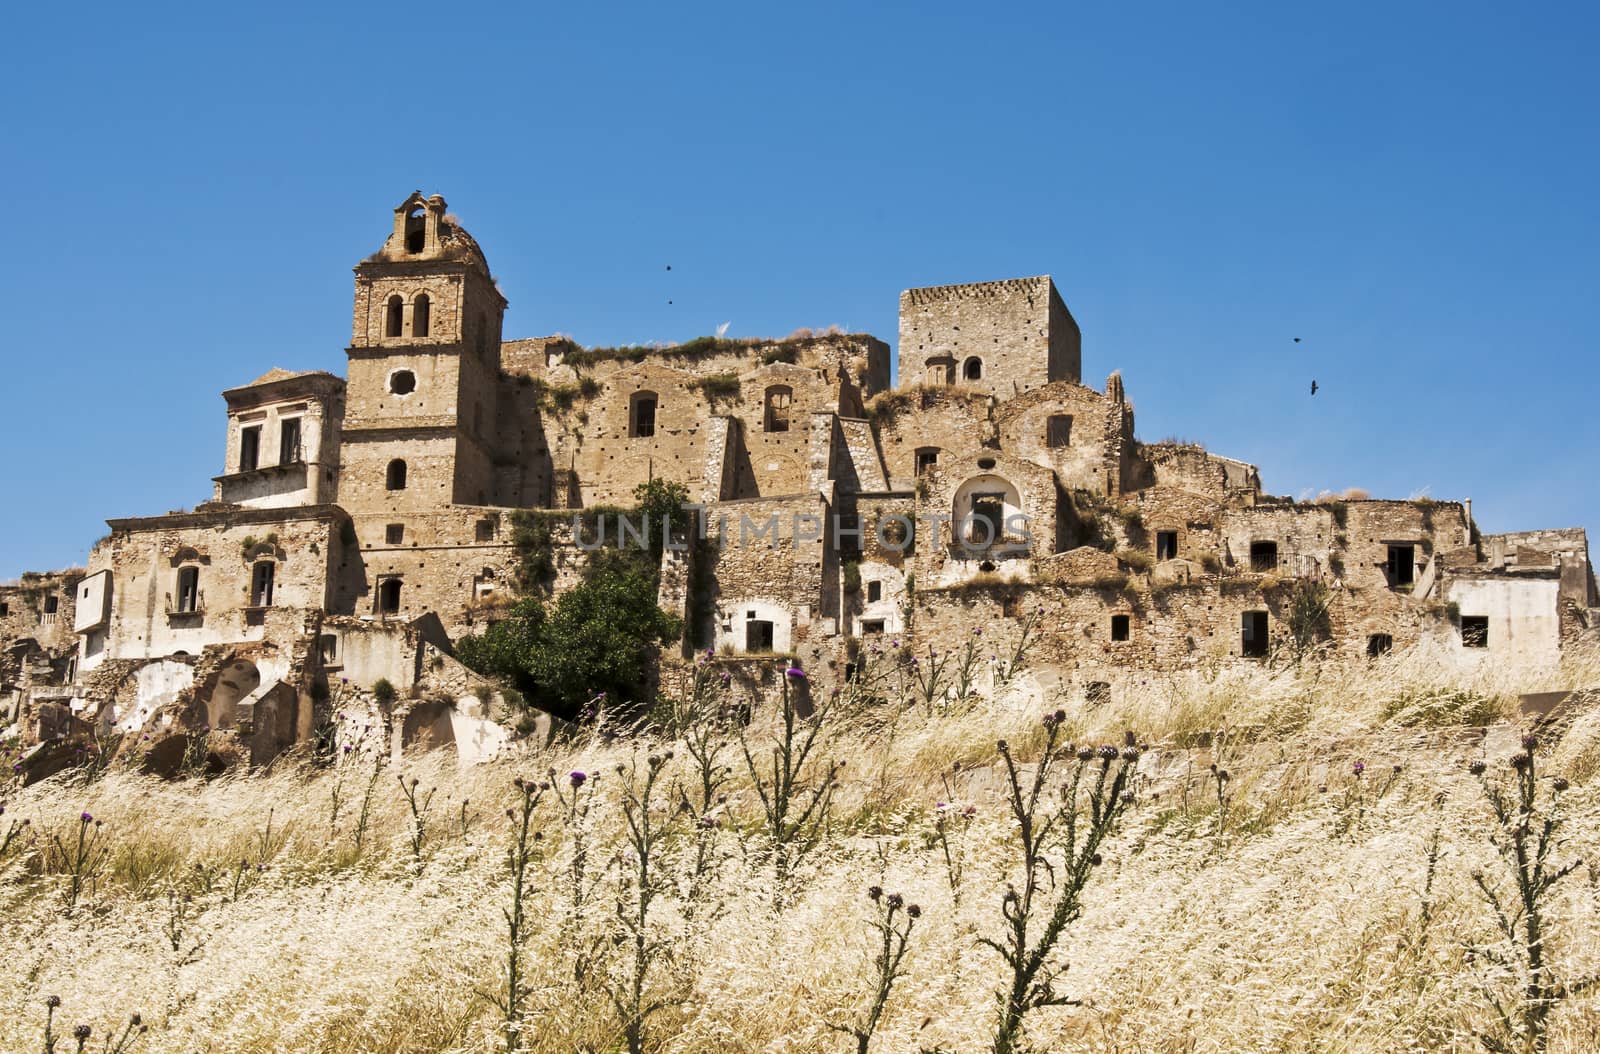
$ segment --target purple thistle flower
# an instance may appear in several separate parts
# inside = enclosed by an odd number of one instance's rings
[[[85,811],[80,814],[80,821],[86,824],[94,821],[94,817],[89,812]]]
[[[569,780],[572,787],[576,789],[584,785],[587,781],[589,777],[585,772],[574,770],[569,775]]]
[[[785,670],[785,675],[791,678],[802,680],[807,679],[803,670],[797,667],[790,667]]]
[[[1354,775],[1360,777],[1364,772],[1366,767],[1363,761],[1359,760],[1353,763],[1352,770]]]

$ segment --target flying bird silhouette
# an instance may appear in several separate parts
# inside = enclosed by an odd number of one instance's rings
[[[1293,342],[1297,343],[1301,342],[1301,338],[1297,337],[1293,337]]]
[[[1311,385],[1310,393],[1313,397],[1317,393],[1319,385],[1316,380],[1312,380]]]

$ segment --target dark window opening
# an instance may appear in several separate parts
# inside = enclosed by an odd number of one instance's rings
[[[1046,446],[1051,447],[1066,447],[1071,445],[1071,431],[1074,418],[1070,415],[1053,415],[1047,418],[1046,437]]]
[[[402,335],[403,329],[403,299],[397,294],[390,297],[386,302],[385,325],[385,337],[398,337]]]
[[[1370,635],[1367,644],[1367,657],[1375,658],[1388,653],[1393,650],[1393,637],[1389,634],[1380,633]]]
[[[1001,605],[1001,611],[1002,617],[1013,618],[1019,617],[1021,609],[1020,597],[1012,596],[1007,596],[1002,598]]]
[[[1156,559],[1162,561],[1174,559],[1178,556],[1178,533],[1174,531],[1158,531],[1156,537]]]
[[[1093,708],[1111,703],[1111,686],[1108,682],[1098,681],[1087,682],[1085,689],[1085,699],[1087,704]]]
[[[45,614],[52,614],[57,613],[59,606],[59,599],[55,594],[45,595],[43,609]]]
[[[405,242],[407,252],[414,254],[423,252],[426,242],[426,219],[424,211],[419,208],[414,210],[407,216]]]
[[[1460,621],[1462,642],[1464,647],[1475,648],[1487,648],[1489,644],[1489,621],[1487,616],[1462,616]]]
[[[402,396],[411,394],[416,388],[416,376],[412,370],[398,370],[390,376],[389,389],[391,393]]]
[[[654,392],[636,393],[632,400],[629,435],[633,437],[652,437],[655,431],[658,400]]]
[[[915,453],[915,474],[920,477],[928,475],[938,462],[938,448],[920,448]]]
[[[981,493],[972,495],[972,510],[971,521],[968,529],[969,541],[980,548],[996,542],[1000,539],[1004,521],[1004,495],[1000,493]],[[979,526],[980,522],[986,526]]]
[[[338,658],[338,636],[331,634],[325,634],[320,637],[320,650],[321,660],[325,663],[332,663]]]
[[[0,617],[10,616],[9,603],[0,601]]]
[[[870,635],[875,636],[882,635],[885,631],[885,620],[877,619],[879,620],[866,620],[861,623],[861,632],[864,637]]]
[[[429,296],[425,293],[419,293],[413,301],[413,315],[412,336],[417,337],[427,337],[430,331],[431,311],[431,302]]]
[[[279,463],[283,465],[297,464],[303,461],[301,418],[289,418],[281,421],[280,438]]]
[[[751,619],[746,622],[746,651],[751,652],[769,652],[773,650],[774,644],[774,624],[768,620]]]
[[[392,491],[404,490],[407,485],[407,465],[403,459],[394,459],[388,465],[386,475],[386,489]]]
[[[404,528],[403,524],[397,523],[386,525],[385,532],[385,538],[386,544],[393,545],[397,545],[402,543],[404,536]]]
[[[261,430],[260,426],[244,427],[241,432],[239,471],[244,472],[253,471],[259,467]]]
[[[1268,635],[1268,614],[1264,611],[1249,611],[1243,613],[1241,624],[1241,654],[1246,657],[1263,658],[1268,655],[1269,642]]]
[[[183,613],[192,613],[198,611],[198,580],[199,568],[190,566],[179,568],[177,583],[176,611]]]
[[[479,542],[485,542],[493,540],[495,532],[495,525],[493,520],[484,519],[476,522],[475,529],[475,540]]]
[[[252,572],[251,607],[268,607],[272,606],[275,581],[275,563],[271,561],[262,561],[255,564]]]
[[[867,602],[872,603],[877,602],[881,600],[882,592],[882,583],[878,581],[868,582],[866,591],[867,597]]]
[[[399,578],[389,578],[379,583],[378,602],[378,613],[383,614],[391,614],[398,613],[400,609],[401,591],[402,583]]]
[[[963,379],[967,381],[976,381],[981,380],[983,370],[981,358],[975,357],[971,357],[966,360],[963,365]]]
[[[1386,574],[1391,587],[1413,585],[1415,578],[1415,546],[1390,544],[1387,548]]]
[[[1250,550],[1251,571],[1256,572],[1268,572],[1276,570],[1278,563],[1278,547],[1276,542],[1270,541],[1257,541],[1251,543]]]
[[[1111,616],[1111,641],[1124,642],[1130,640],[1130,616],[1123,614]]]
[[[768,432],[788,432],[790,425],[790,410],[793,392],[789,386],[770,386],[765,393],[765,417],[764,430]]]

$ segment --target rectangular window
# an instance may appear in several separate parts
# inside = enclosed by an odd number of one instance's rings
[[[1386,573],[1391,588],[1410,586],[1415,582],[1415,546],[1408,544],[1390,544],[1387,548]]]
[[[861,631],[862,635],[883,635],[885,628],[885,621],[881,620],[866,620],[861,623]]]
[[[774,644],[774,624],[768,620],[753,619],[746,622],[746,652],[769,652],[773,650]]]
[[[399,612],[401,607],[402,580],[398,578],[388,578],[379,583],[377,610],[381,614],[395,614]]]
[[[1270,541],[1257,541],[1251,543],[1250,550],[1251,571],[1256,572],[1270,572],[1276,570],[1278,563],[1278,548],[1276,542]]]
[[[1001,605],[1001,612],[1003,617],[1012,618],[1020,617],[1020,610],[1021,606],[1019,598],[1015,596],[1007,596],[1002,598]]]
[[[183,567],[179,569],[177,601],[176,610],[181,613],[192,613],[198,611],[198,567]]]
[[[1464,647],[1473,648],[1487,648],[1489,644],[1489,631],[1488,618],[1484,616],[1462,616],[1460,621],[1462,642]]]
[[[1367,652],[1369,657],[1376,658],[1389,652],[1393,649],[1393,638],[1391,634],[1371,634],[1368,639]]]
[[[404,528],[403,524],[386,524],[385,533],[385,538],[386,544],[393,545],[397,545],[402,543],[404,535]]]
[[[320,652],[322,661],[326,664],[336,661],[338,654],[338,636],[333,634],[325,634],[320,636]]]
[[[867,592],[867,602],[872,603],[877,602],[881,600],[882,590],[882,583],[878,581],[867,582],[866,594]]]
[[[53,614],[57,613],[59,605],[59,599],[55,594],[51,594],[44,597],[44,614]]]
[[[8,603],[0,600],[0,617],[9,616],[10,612]]]
[[[304,461],[301,437],[301,418],[289,418],[281,421],[280,434],[279,465],[297,464]]]
[[[1176,531],[1158,531],[1156,537],[1156,557],[1158,561],[1175,559],[1178,554],[1178,535]]]
[[[1066,447],[1071,445],[1071,434],[1073,419],[1071,415],[1053,415],[1047,418],[1046,437],[1046,445],[1051,448]]]
[[[1268,655],[1268,614],[1264,611],[1249,611],[1243,613],[1241,625],[1241,654],[1246,657],[1263,658]]]
[[[1111,622],[1111,640],[1116,641],[1128,641],[1130,637],[1130,616],[1125,614],[1112,615]]]
[[[937,463],[938,455],[937,449],[927,448],[915,451],[915,472],[918,477],[927,475]]]
[[[269,560],[258,562],[252,570],[251,606],[260,608],[272,606],[275,578],[275,563]]]
[[[254,471],[259,467],[261,426],[251,426],[242,429],[240,439],[239,472],[245,472]]]
[[[479,542],[487,542],[494,540],[495,530],[495,526],[494,521],[487,519],[476,521],[475,530],[475,540]]]
[[[997,542],[1001,539],[1004,520],[1004,495],[999,493],[982,493],[972,495],[972,505],[971,524],[969,528],[969,542],[978,547],[983,547]]]

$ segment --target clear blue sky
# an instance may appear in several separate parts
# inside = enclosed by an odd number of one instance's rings
[[[1050,272],[1083,329],[1086,381],[1122,368],[1144,439],[1182,436],[1260,465],[1269,490],[1296,495],[1356,486],[1381,496],[1471,497],[1485,530],[1600,524],[1591,466],[1600,444],[1600,347],[1594,315],[1600,223],[1599,14],[1584,5],[1097,5],[1056,3],[455,5],[223,4],[183,11],[142,4],[21,5],[8,16],[0,153],[6,177],[4,387],[0,442],[0,577],[80,562],[109,517],[158,513],[206,499],[223,460],[222,391],[276,366],[344,372],[355,263],[382,243],[395,205],[414,189],[442,193],[482,244],[509,300],[508,337],[565,332],[588,344],[685,339],[729,322],[731,335],[776,335],[835,323],[894,341],[901,288]]]

